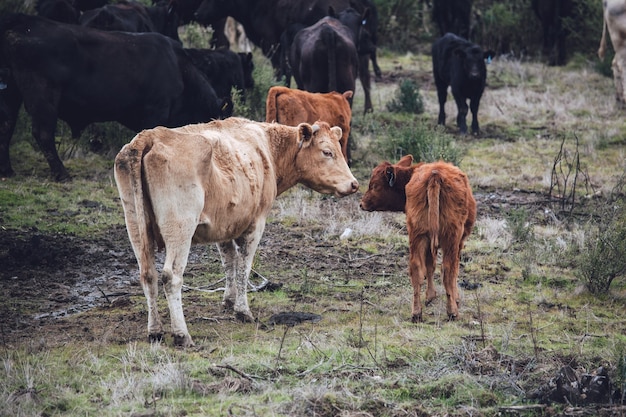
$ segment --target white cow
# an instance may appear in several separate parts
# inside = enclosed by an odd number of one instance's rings
[[[169,129],[162,127],[142,131],[120,151],[115,160],[114,173],[124,210],[127,229],[140,270],[140,281],[147,299],[149,340],[162,340],[163,328],[157,308],[158,284],[163,284],[171,315],[171,329],[176,345],[192,346],[193,342],[187,328],[182,308],[181,293],[184,272],[191,243],[217,243],[226,273],[226,287],[223,299],[224,305],[232,309],[241,320],[254,320],[248,304],[246,291],[253,258],[264,229],[267,216],[276,197],[291,187],[299,183],[321,193],[344,197],[357,191],[358,183],[347,165],[340,148],[341,129],[321,122],[312,126],[305,123],[292,127],[274,123],[262,123],[239,118]],[[167,253],[160,278],[155,267],[155,250],[164,248]]]
[[[623,107],[626,106],[626,0],[603,0],[603,13],[604,17],[602,38],[598,52],[600,59],[604,58],[606,47],[606,36],[607,28],[615,53],[612,63],[612,67],[616,92],[616,98],[619,105]]]

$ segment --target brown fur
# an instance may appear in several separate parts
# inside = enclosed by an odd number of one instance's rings
[[[266,103],[266,122],[275,122],[291,126],[296,126],[303,122],[312,124],[318,121],[328,122],[332,126],[339,126],[342,130],[342,137],[340,141],[343,155],[348,162],[348,140],[350,132],[351,110],[349,99],[353,96],[353,91],[347,91],[342,94],[337,92],[323,93],[315,93],[279,86],[273,86],[268,92]]]
[[[370,211],[376,210],[387,211],[406,211],[410,250],[409,270],[413,289],[412,321],[422,321],[420,293],[425,276],[427,280],[426,303],[430,303],[436,296],[433,280],[438,250],[442,251],[443,258],[442,271],[443,283],[447,297],[447,312],[450,319],[457,318],[459,300],[457,282],[461,250],[474,225],[476,218],[476,205],[467,176],[458,168],[451,164],[442,162],[411,165],[412,156],[408,155],[395,165],[384,162],[374,169],[368,190],[361,200],[361,208]]]

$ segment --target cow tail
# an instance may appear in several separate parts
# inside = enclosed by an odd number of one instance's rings
[[[337,67],[336,56],[337,52],[336,47],[336,34],[332,29],[328,29],[323,32],[324,36],[324,41],[328,48],[328,83],[329,81],[328,92],[337,91]]]
[[[123,148],[116,158],[114,173],[124,208],[129,236],[139,262],[140,266],[148,265],[148,261],[145,257],[153,248],[153,237],[148,224],[148,214],[147,210],[151,210],[151,206],[147,200],[147,192],[143,190],[144,186],[142,176],[143,158],[152,146],[149,136],[140,132],[131,142]],[[139,243],[139,247],[134,246]]]
[[[442,178],[439,172],[435,170],[433,170],[429,179],[427,189],[428,211],[428,226],[430,238],[431,252],[434,260],[436,259],[439,246],[440,216],[440,198]]]
[[[278,119],[277,100],[278,100],[279,90],[278,88],[270,88],[266,101],[266,117],[265,122],[272,122],[281,123]]]

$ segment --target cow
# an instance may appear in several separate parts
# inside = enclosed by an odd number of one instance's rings
[[[615,54],[612,63],[612,68],[616,92],[616,101],[621,108],[626,107],[626,0],[603,0],[603,29],[602,36],[598,53],[599,58],[603,60],[606,49],[606,37],[607,29],[611,40]]]
[[[405,212],[409,239],[409,272],[413,290],[411,322],[422,322],[421,287],[426,276],[427,281],[426,300],[427,305],[435,299],[436,295],[433,279],[439,249],[442,253],[442,261],[441,272],[443,285],[447,296],[446,308],[449,320],[458,318],[459,297],[457,283],[461,251],[465,241],[472,231],[476,218],[476,203],[466,174],[452,164],[441,161],[433,163],[420,163],[412,166],[413,159],[412,155],[405,155],[395,166],[385,161],[373,169],[368,189],[360,201],[360,208],[367,211],[382,211]]]
[[[61,181],[69,179],[70,175],[59,158],[55,145],[55,130],[58,118],[64,121],[71,127],[72,136],[76,138],[86,126],[95,122],[116,121],[135,131],[160,125],[174,127],[229,116],[232,112],[232,103],[219,100],[205,76],[193,65],[178,42],[157,33],[140,33],[110,32],[56,22],[41,17],[22,14],[7,14],[0,19],[0,98],[0,176],[14,175],[9,156],[9,146],[21,103],[31,118],[33,135],[45,157],[56,180]]]
[[[36,0],[35,9],[38,15],[53,20],[70,24],[77,24],[80,16],[80,11],[76,8],[71,0]]]
[[[574,8],[574,0],[532,0],[532,7],[534,12],[540,21],[543,31],[543,55],[548,57],[548,61],[549,65],[558,66],[565,65],[567,56],[566,47],[567,28],[563,25],[563,20],[572,15]]]
[[[375,42],[377,41],[378,17],[375,6],[372,0],[211,0],[203,0],[195,14],[195,19],[200,22],[214,22],[229,15],[242,24],[250,41],[261,48],[265,56],[270,58],[277,80],[282,79],[285,74],[281,71],[284,67],[281,60],[284,55],[281,51],[283,47],[290,48],[281,44],[281,37],[292,24],[300,24],[303,28],[312,25],[328,14],[331,7],[338,13],[350,7],[355,8],[359,13],[364,14],[369,10],[368,18],[362,22],[365,29],[369,34],[373,47],[359,48],[361,54],[360,69],[359,75],[366,95],[365,111],[371,111],[373,107],[371,103],[370,92],[370,82],[368,68],[370,56],[373,60],[375,75],[380,78],[381,72],[376,61],[376,51]]]
[[[470,25],[472,4],[472,0],[434,0],[432,10],[432,18],[439,30],[441,37],[448,33],[453,33],[465,39],[470,39]]]
[[[349,101],[352,97],[353,91],[347,91],[341,94],[336,92],[324,93],[315,93],[279,86],[274,86],[269,89],[266,101],[266,122],[274,122],[294,126],[304,122],[312,124],[318,121],[328,122],[332,126],[339,126],[342,130],[342,137],[340,141],[342,153],[350,166],[350,154],[349,141],[351,117],[352,113]]]
[[[343,197],[358,191],[358,184],[341,154],[339,143],[341,129],[322,122],[312,125],[304,123],[294,127],[273,123],[256,122],[241,118],[233,117],[228,119],[170,129],[162,127],[142,131],[117,154],[114,166],[114,174],[124,211],[128,234],[139,265],[140,281],[147,299],[149,341],[162,340],[163,328],[157,308],[158,285],[162,284],[168,301],[174,344],[182,346],[192,346],[193,342],[186,325],[181,302],[181,287],[191,243],[216,243],[226,271],[226,283],[222,304],[243,321],[254,321],[248,302],[246,292],[252,262],[274,200],[280,194],[299,183],[321,193]],[[155,264],[155,250],[165,248],[165,260],[159,277]]]
[[[445,125],[445,103],[447,99],[448,87],[451,86],[452,93],[458,110],[457,119],[457,124],[462,134],[467,134],[466,118],[468,111],[467,99],[470,103],[469,108],[472,113],[472,121],[471,126],[473,134],[478,135],[479,131],[478,113],[479,105],[486,83],[486,69],[485,60],[490,59],[495,54],[491,51],[484,52],[481,47],[451,33],[448,33],[433,43],[432,52],[433,73],[438,96],[439,108],[438,125]]]
[[[291,46],[289,57],[290,66],[298,88],[306,91],[323,93],[334,91],[342,93],[348,91],[354,91],[359,68],[359,59],[357,49],[357,41],[361,19],[361,15],[353,9],[349,8],[341,12],[338,18],[328,16],[320,20],[315,24],[300,30],[296,35]],[[350,20],[354,23],[349,27],[342,22]],[[348,18],[344,16],[353,16]],[[352,100],[348,101],[352,104]]]
[[[135,1],[124,1],[116,4],[107,4],[101,7],[93,9],[83,12],[79,19],[79,23],[83,26],[105,30],[113,31],[142,32],[157,32],[176,40],[180,42],[178,34],[179,18],[177,11],[177,2],[171,2],[167,4],[147,6]]]
[[[253,71],[254,67],[251,53],[237,53],[227,49],[221,49],[217,50],[193,48],[184,48],[185,51],[192,61],[209,80],[219,98],[231,97],[231,91],[232,87],[241,92],[243,98],[246,90],[251,90],[254,86]]]

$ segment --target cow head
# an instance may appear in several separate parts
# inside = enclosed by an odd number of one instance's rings
[[[342,135],[342,129],[336,126],[331,128],[326,122],[318,122],[312,126],[306,123],[299,124],[297,129],[298,150],[295,161],[295,169],[298,174],[300,183],[322,194],[332,194],[339,198],[358,191],[358,182],[352,174],[342,153],[340,145],[340,139]]]
[[[211,24],[222,18],[233,15],[232,8],[234,7],[232,0],[203,0],[194,13],[194,20],[203,24]]]
[[[373,169],[369,184],[368,190],[361,199],[360,206],[362,210],[369,211],[405,211],[406,199],[405,187],[410,180],[414,169],[418,165],[412,166],[413,159],[412,155],[406,155],[397,163],[393,165],[387,161],[383,162]]]
[[[474,44],[470,45],[466,45],[457,47],[454,52],[457,57],[461,60],[464,72],[469,79],[482,79],[486,78],[486,72],[485,59],[487,59],[487,53],[484,52],[480,46]]]

